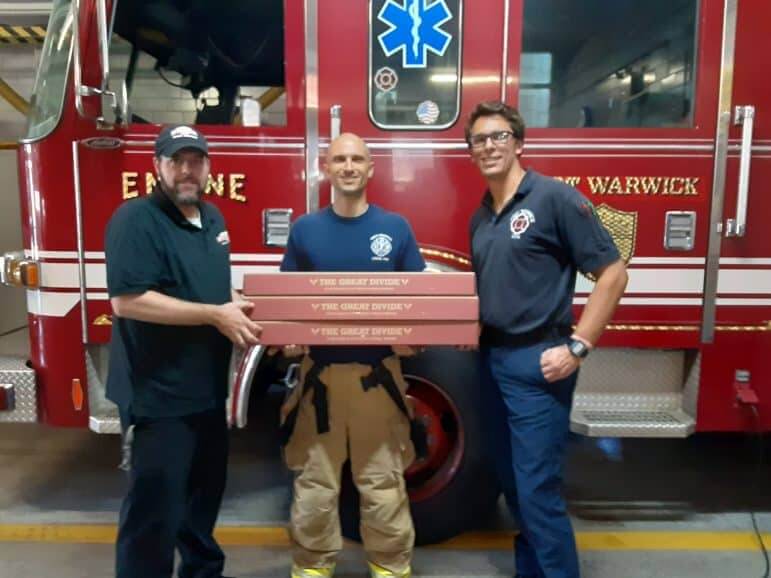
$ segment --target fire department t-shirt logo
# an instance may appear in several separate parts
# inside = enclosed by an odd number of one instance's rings
[[[527,230],[531,224],[535,222],[535,216],[530,210],[524,209],[520,209],[513,214],[510,221],[510,229],[512,234],[512,238],[519,239]]]
[[[373,254],[372,259],[374,261],[388,261],[389,259],[388,255],[390,254],[393,248],[392,243],[392,238],[384,233],[379,233],[370,237],[370,248]]]

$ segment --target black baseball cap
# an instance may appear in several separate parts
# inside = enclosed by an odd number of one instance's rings
[[[190,148],[198,150],[208,156],[208,145],[204,136],[194,128],[186,125],[173,125],[164,127],[158,136],[155,142],[155,153],[156,157],[171,157],[181,149]]]

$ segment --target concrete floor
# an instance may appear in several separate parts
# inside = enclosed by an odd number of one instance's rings
[[[584,578],[761,578],[765,565],[753,536],[749,510],[755,510],[767,543],[771,547],[771,438],[765,437],[766,466],[757,466],[757,440],[735,435],[697,435],[684,440],[626,440],[616,444],[576,437],[571,445],[566,478],[566,491],[581,551]],[[112,576],[113,550],[111,539],[125,485],[124,473],[118,470],[119,439],[84,431],[23,424],[0,426],[0,578],[35,576],[66,578],[99,578]],[[283,532],[289,505],[288,474],[280,463],[276,427],[278,397],[271,396],[259,407],[246,430],[233,432],[228,489],[219,524],[222,528],[247,532],[239,539],[222,539],[228,558],[226,573],[243,578],[288,576],[289,554]],[[415,576],[512,576],[513,562],[509,547],[512,522],[502,506],[490,519],[480,519],[475,534],[448,545],[417,549],[414,566]],[[365,576],[364,557],[358,544],[348,543],[340,562],[337,576]],[[25,351],[24,333],[0,339],[0,352]],[[95,523],[101,531],[84,543],[76,529]],[[273,540],[260,539],[262,529],[273,534]]]
[[[764,568],[756,555],[738,556],[727,552],[707,553],[662,552],[653,554],[643,552],[605,553],[582,553],[582,577],[587,578],[760,578]],[[4,548],[0,551],[4,557],[12,554],[12,560],[0,562],[0,573],[2,577],[110,578],[113,550],[110,545],[41,544],[25,543],[13,545],[12,552]],[[512,576],[511,554],[501,551],[444,551],[417,549],[412,572],[415,577],[446,578],[498,578]],[[288,550],[278,548],[226,547],[227,562],[226,573],[239,578],[288,578]],[[338,564],[335,578],[362,578],[366,576],[364,558],[358,550],[346,549]]]
[[[580,545],[584,577],[597,578],[689,578],[760,578],[764,564],[750,533],[749,507],[760,511],[759,521],[771,546],[771,497],[768,467],[761,474],[752,463],[752,448],[743,439],[721,436],[698,436],[685,440],[635,440],[623,442],[624,461],[612,461],[589,440],[577,439],[571,451],[566,488]],[[113,545],[103,535],[90,544],[72,543],[69,537],[52,537],[39,530],[63,525],[106,524],[113,528],[124,489],[124,474],[116,468],[119,440],[78,430],[60,430],[37,425],[4,425],[0,429],[0,532],[6,529],[5,541],[0,540],[0,578],[23,576],[55,576],[63,578],[111,577]],[[278,459],[274,435],[267,419],[262,428],[255,423],[247,430],[234,433],[228,490],[221,517],[221,527],[281,528],[286,520],[289,502],[288,477]],[[490,519],[480,521],[477,530],[485,532],[481,544],[468,539],[457,547],[418,549],[415,560],[415,576],[510,576],[513,561],[507,547],[512,524],[503,507]],[[225,539],[229,574],[241,577],[286,576],[288,549],[265,546],[266,541],[256,538],[243,547]],[[338,576],[364,576],[364,560],[359,546],[350,542],[341,560]],[[709,536],[738,537],[745,541],[738,547],[717,545]],[[597,535],[611,536],[607,548],[590,540]],[[651,549],[635,546],[636,540],[657,542]],[[13,535],[12,529],[24,526],[29,536]],[[663,543],[681,536],[687,536],[680,545]],[[762,489],[754,482],[762,475],[766,485]],[[629,541],[620,550],[614,541]]]

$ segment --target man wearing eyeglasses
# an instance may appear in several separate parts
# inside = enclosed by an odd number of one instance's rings
[[[186,126],[164,127],[156,141],[154,165],[159,179],[151,195],[124,203],[115,212],[107,227],[105,242],[108,291],[114,314],[106,395],[119,406],[126,448],[130,449],[129,489],[121,509],[116,551],[116,578],[172,578],[175,548],[180,551],[179,577],[221,578],[225,556],[212,535],[225,486],[228,444],[225,404],[231,343],[242,347],[256,344],[261,328],[246,315],[254,305],[241,299],[231,288],[228,235],[219,209],[201,200],[210,167],[207,141],[196,129]]]
[[[521,165],[526,126],[517,110],[500,102],[483,102],[473,109],[465,129],[472,159],[489,186],[470,224],[472,260],[480,299],[480,364],[489,442],[508,506],[520,530],[514,542],[517,578],[579,578],[579,567],[574,536],[561,492],[562,466],[568,432],[570,410],[580,364],[591,351],[612,316],[627,283],[627,272],[611,237],[600,222],[591,203],[574,188]],[[572,307],[577,271],[593,274],[597,282],[575,328]]]

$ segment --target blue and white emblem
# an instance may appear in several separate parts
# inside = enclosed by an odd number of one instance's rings
[[[387,261],[389,260],[388,256],[391,252],[393,248],[392,243],[392,239],[388,234],[380,233],[370,237],[370,248],[373,254],[372,260],[379,261]]]
[[[402,67],[407,68],[427,68],[428,51],[443,57],[452,40],[452,35],[441,29],[444,24],[451,20],[453,16],[444,0],[388,0],[376,17],[390,28],[378,36],[378,40],[385,55],[389,57],[402,50]]]
[[[419,104],[416,110],[416,116],[421,123],[428,125],[436,123],[440,115],[440,110],[437,104],[432,101],[428,100]]]

